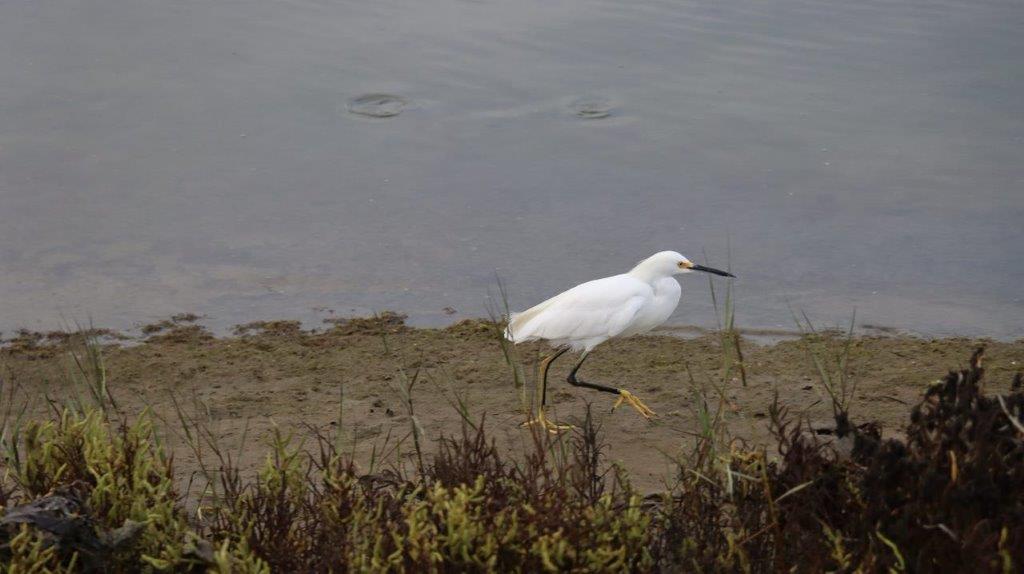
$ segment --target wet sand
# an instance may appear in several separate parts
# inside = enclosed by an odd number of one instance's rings
[[[316,332],[302,331],[297,322],[282,321],[241,326],[232,337],[214,337],[186,315],[145,328],[138,340],[115,341],[107,331],[104,355],[109,387],[121,411],[132,415],[149,406],[158,419],[183,485],[197,477],[198,460],[181,434],[174,403],[207,426],[247,473],[263,462],[274,426],[302,437],[316,429],[329,434],[341,426],[343,439],[366,470],[375,449],[378,457],[409,434],[411,420],[394,384],[416,377],[412,398],[416,416],[428,440],[460,432],[461,418],[452,403],[462,396],[474,421],[484,417],[490,434],[506,452],[518,452],[531,436],[519,426],[525,419],[521,397],[492,325],[472,319],[441,329],[409,328],[399,318],[387,315],[381,320],[359,319],[339,322]],[[768,408],[776,391],[781,404],[817,425],[829,425],[830,403],[802,341],[794,339],[762,345],[747,339],[742,346],[748,382],[745,387],[736,372],[721,384],[722,352],[719,335],[713,333],[687,338],[657,334],[610,342],[597,350],[580,372],[584,379],[630,389],[660,415],[650,423],[627,407],[610,413],[613,396],[569,386],[564,381],[571,359],[553,366],[548,397],[554,419],[570,422],[581,418],[589,401],[604,432],[608,456],[625,466],[637,486],[655,491],[667,477],[669,458],[686,451],[696,430],[696,389],[704,388],[714,409],[719,397],[712,381],[723,391],[725,424],[732,435],[755,444],[770,444]],[[855,421],[879,420],[887,432],[898,434],[921,390],[951,369],[961,367],[978,344],[987,345],[987,365],[993,385],[1009,384],[1010,374],[1024,367],[1024,341],[1000,342],[952,338],[932,340],[905,336],[861,336],[851,343],[848,370],[856,389],[851,408]],[[29,402],[29,417],[48,417],[47,397],[58,400],[74,392],[68,373],[76,369],[68,351],[78,346],[60,335],[24,334],[6,342],[0,356],[0,372],[14,395],[3,393],[6,406]],[[530,344],[515,348],[532,391],[541,346]],[[407,439],[399,448],[406,457],[413,452]],[[383,458],[394,461],[395,449]]]

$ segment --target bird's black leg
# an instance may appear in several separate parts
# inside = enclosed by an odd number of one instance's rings
[[[585,352],[570,373],[567,378],[568,383],[574,386],[588,388],[600,391],[620,395],[613,408],[613,410],[619,406],[622,402],[626,402],[632,406],[643,416],[648,419],[656,415],[638,398],[628,391],[598,384],[582,381],[576,378],[576,374],[579,369],[589,354]]]
[[[546,407],[546,394],[548,370],[551,364],[562,355],[570,349],[567,347],[563,347],[551,355],[541,361],[541,399],[542,397],[541,408]]]
[[[540,368],[540,375],[539,379],[540,383],[541,403],[537,410],[536,417],[527,421],[523,426],[540,425],[549,432],[555,433],[571,429],[572,425],[560,425],[550,421],[546,418],[545,411],[546,397],[547,377],[549,368],[552,362],[569,350],[569,347],[562,347],[541,361]]]
[[[620,390],[612,387],[582,381],[576,378],[576,374],[589,354],[585,352],[569,374],[566,381],[573,386],[583,387],[605,392],[616,394],[620,394]]]

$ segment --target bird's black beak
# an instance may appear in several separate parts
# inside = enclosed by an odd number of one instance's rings
[[[713,268],[695,264],[689,269],[696,271],[700,271],[722,276],[735,278],[735,275],[728,272]]]

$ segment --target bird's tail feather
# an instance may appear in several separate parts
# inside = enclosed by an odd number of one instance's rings
[[[504,332],[504,337],[508,340],[514,342],[516,338],[514,334],[515,332],[514,324],[516,324],[516,318],[522,313],[510,313],[509,318],[508,324]]]
[[[532,340],[534,337],[533,329],[529,328],[529,323],[535,318],[549,307],[553,303],[555,298],[552,298],[522,312],[510,314],[508,326],[505,331],[505,338],[516,343]]]

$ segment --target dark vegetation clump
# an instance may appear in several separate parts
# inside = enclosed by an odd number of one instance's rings
[[[200,500],[187,500],[173,485],[172,458],[162,450],[146,415],[127,423],[108,408],[62,410],[52,421],[4,427],[3,479],[0,483],[0,560],[7,571],[388,572],[689,572],[693,571],[812,572],[1016,572],[1024,565],[1024,398],[1019,374],[1008,389],[984,389],[980,350],[965,370],[953,372],[927,390],[913,410],[903,439],[884,439],[876,424],[853,424],[844,409],[837,409],[832,434],[823,434],[776,404],[769,410],[777,444],[771,451],[725,439],[711,423],[703,426],[688,456],[679,461],[676,482],[661,495],[642,497],[631,487],[625,472],[603,460],[604,440],[589,415],[574,432],[554,437],[538,430],[525,454],[514,461],[501,455],[484,431],[485,423],[465,420],[461,434],[441,440],[434,453],[405,453],[387,467],[360,471],[334,437],[317,434],[312,448],[302,448],[283,434],[276,434],[265,466],[254,480],[244,480],[230,457],[213,447],[217,469]]]
[[[201,317],[192,313],[179,313],[161,321],[145,325],[140,328],[141,333],[146,336],[152,335],[163,331],[172,330],[178,327],[194,323],[198,321]]]
[[[323,319],[324,323],[333,325],[332,331],[340,335],[348,335],[360,333],[379,334],[395,333],[406,329],[405,321],[407,317],[406,315],[389,311],[385,311],[369,317],[338,317]]]
[[[301,334],[301,322],[293,320],[279,320],[275,321],[257,321],[235,326],[233,332],[239,336],[258,334],[293,336]]]
[[[200,345],[209,343],[214,340],[214,336],[203,325],[174,323],[166,327],[162,326],[157,330],[144,333],[148,335],[147,342],[154,344],[158,344],[162,343],[186,345],[187,344]]]
[[[82,344],[87,341],[110,342],[129,340],[126,336],[110,329],[100,328],[88,328],[72,332],[66,331],[51,331],[44,333],[21,328],[15,332],[14,336],[6,340],[0,339],[0,347],[7,353],[13,356],[20,356],[31,360],[36,359],[47,359],[61,354],[69,345]]]
[[[780,459],[769,462],[764,454],[735,447],[721,458],[728,481],[706,479],[704,472],[713,473],[711,457],[700,450],[697,468],[684,468],[680,486],[664,498],[660,511],[662,527],[658,537],[658,561],[683,570],[822,571],[1019,572],[1024,561],[1024,399],[1019,373],[1006,394],[984,395],[980,349],[971,359],[970,368],[951,373],[928,389],[912,413],[904,438],[883,440],[876,424],[853,425],[844,411],[837,411],[832,441],[825,442],[820,431],[789,417],[786,410],[775,405],[770,411]]]

